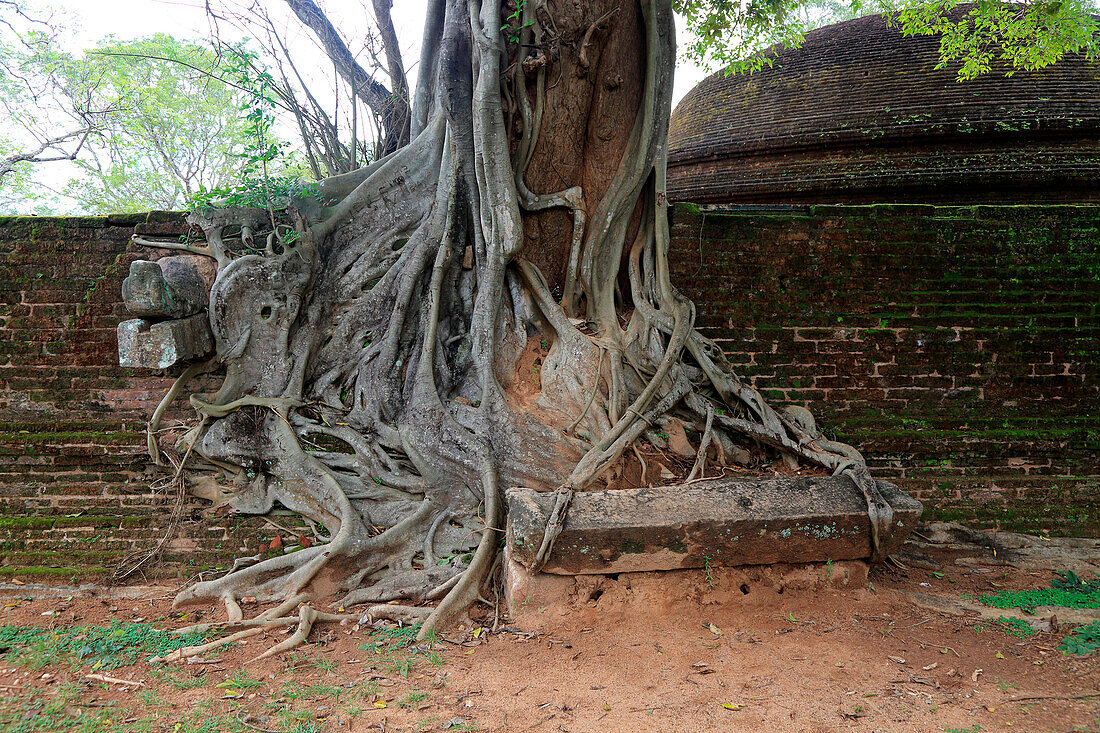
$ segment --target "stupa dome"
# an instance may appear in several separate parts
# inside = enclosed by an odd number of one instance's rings
[[[774,65],[751,74],[713,74],[685,96],[672,115],[669,144],[668,193],[671,200],[705,203],[1017,203],[1100,202],[1100,62],[1071,56],[1043,70],[1005,75],[996,71],[971,81],[958,82],[952,69],[937,69],[939,37],[905,37],[877,14],[808,32],[802,48],[781,51]]]

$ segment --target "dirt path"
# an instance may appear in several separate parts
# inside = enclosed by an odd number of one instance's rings
[[[45,719],[49,701],[62,710],[51,723],[111,716],[110,725],[97,730],[244,731],[624,731],[1028,731],[1100,731],[1100,697],[1068,699],[1100,692],[1100,668],[1094,658],[1067,657],[1055,649],[1065,633],[1043,633],[1020,639],[995,622],[938,613],[913,604],[904,593],[917,591],[951,598],[1005,589],[1049,586],[1053,573],[951,565],[938,572],[920,569],[872,571],[869,585],[829,590],[747,582],[737,571],[695,571],[661,575],[622,575],[614,580],[581,582],[567,605],[545,610],[539,632],[507,627],[495,634],[470,628],[447,636],[430,649],[393,645],[368,627],[323,627],[299,653],[252,664],[247,661],[283,636],[274,632],[196,663],[156,669],[143,661],[102,672],[108,676],[145,683],[143,687],[99,684],[85,678],[91,666],[50,663],[32,671],[33,650],[24,650],[24,660],[0,662],[0,729],[18,731],[19,713]],[[206,608],[181,620],[163,597],[151,600],[10,600],[0,615],[2,625],[64,627],[138,621],[173,627],[219,617],[220,609]]]

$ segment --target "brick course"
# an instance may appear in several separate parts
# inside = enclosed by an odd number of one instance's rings
[[[174,498],[164,491],[149,488],[157,477],[145,453],[144,423],[181,369],[158,373],[118,368],[115,328],[127,315],[120,299],[121,284],[132,260],[164,254],[128,244],[135,230],[169,237],[186,231],[181,215],[168,213],[131,216],[46,218],[0,216],[0,580],[12,574],[58,580],[104,574],[127,556],[151,548],[164,533]],[[188,503],[182,533],[170,544],[164,561],[154,574],[188,577],[197,570],[224,563],[245,546],[254,554],[261,539],[272,534],[257,518],[204,520],[198,503]]]

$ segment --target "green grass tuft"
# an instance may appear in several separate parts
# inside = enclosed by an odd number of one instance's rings
[[[108,627],[87,626],[47,629],[31,627],[0,626],[0,651],[6,661],[40,668],[49,664],[66,664],[72,667],[88,665],[95,669],[110,669],[133,664],[143,657],[162,655],[179,648],[203,643],[207,638],[207,634],[174,635],[147,624],[122,624],[113,621]]]

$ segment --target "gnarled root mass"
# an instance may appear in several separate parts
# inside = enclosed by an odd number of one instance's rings
[[[422,621],[421,635],[450,623],[476,601],[501,540],[503,485],[558,490],[558,527],[573,493],[601,482],[644,485],[676,476],[655,448],[679,450],[692,478],[716,468],[778,459],[849,474],[867,497],[875,529],[889,526],[889,512],[855,449],[823,438],[806,409],[775,410],[733,374],[720,349],[694,329],[695,308],[670,284],[664,170],[675,44],[669,0],[641,0],[631,8],[603,0],[571,6],[536,0],[521,4],[522,22],[509,25],[499,0],[434,0],[430,9],[409,145],[357,172],[324,181],[316,194],[277,210],[225,209],[192,214],[207,236],[201,251],[216,259],[220,269],[210,297],[210,319],[225,380],[216,394],[189,397],[200,418],[176,440],[191,492],[242,513],[265,513],[278,502],[326,529],[328,542],[250,564],[184,590],[176,603],[224,601],[235,637],[274,625],[298,626],[279,650],[302,641],[314,622],[339,619],[317,611],[306,600],[342,592],[340,605],[373,604],[372,613]],[[246,596],[281,604],[255,621],[245,621],[238,602]],[[549,527],[542,554],[550,552],[555,528]]]

